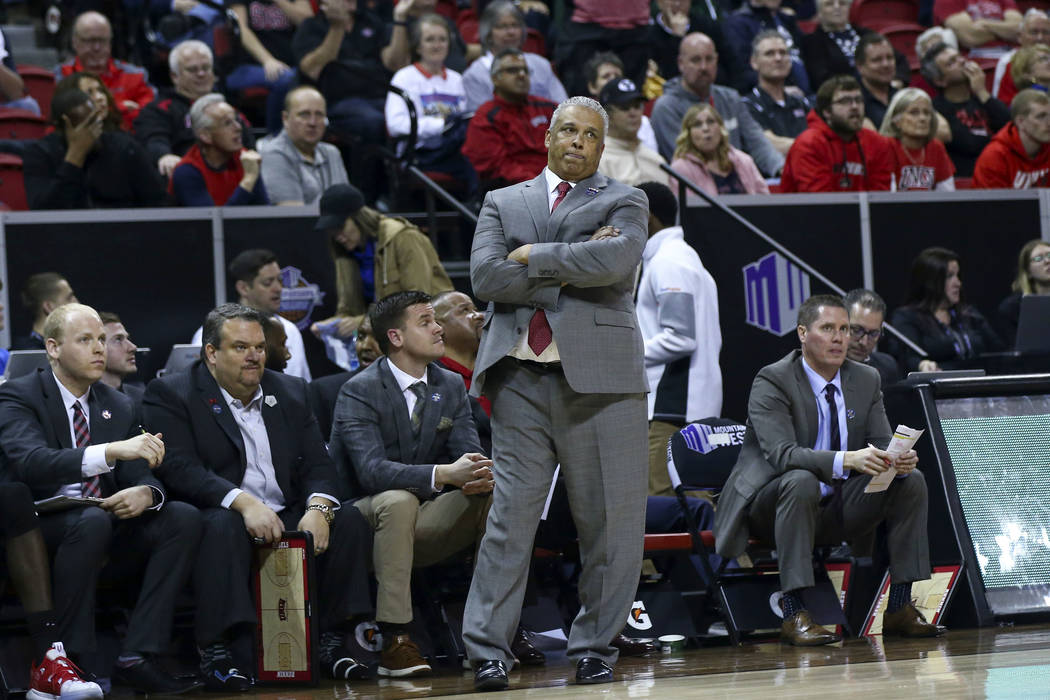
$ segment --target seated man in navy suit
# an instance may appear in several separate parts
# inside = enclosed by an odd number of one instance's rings
[[[232,302],[210,311],[203,326],[201,359],[185,371],[167,375],[149,384],[142,404],[147,423],[165,434],[168,450],[158,474],[173,492],[202,509],[203,532],[194,575],[197,603],[197,638],[206,688],[222,691],[244,691],[253,684],[249,673],[240,671],[231,651],[231,641],[257,623],[249,576],[254,544],[280,541],[283,531],[311,531],[319,563],[319,605],[322,670],[337,679],[367,678],[367,668],[355,661],[345,647],[345,632],[351,619],[371,613],[368,575],[371,535],[368,525],[355,508],[340,507],[334,470],[307,398],[307,384],[300,378],[264,369],[266,343],[261,312]]]
[[[99,381],[105,369],[106,334],[100,316],[91,308],[73,302],[52,310],[41,329],[51,366],[5,383],[0,389],[0,474],[28,485],[35,500],[57,496],[101,498],[96,505],[80,505],[40,515],[40,528],[53,561],[54,601],[58,622],[57,637],[63,639],[71,657],[90,668],[96,651],[95,622],[95,590],[100,576],[120,582],[142,582],[114,672],[116,679],[142,692],[169,694],[190,690],[198,684],[173,678],[149,657],[168,650],[176,597],[188,579],[200,535],[200,513],[187,503],[166,501],[165,490],[150,470],[161,463],[166,450],[161,434],[148,434],[138,424],[132,399]]]
[[[330,447],[346,487],[357,500],[354,504],[374,526],[374,566],[378,583],[376,619],[383,635],[379,675],[402,678],[431,673],[431,669],[406,630],[413,618],[410,585],[412,567],[437,563],[481,541],[493,482],[491,463],[482,453],[462,378],[436,364],[445,352],[441,326],[436,320],[429,294],[406,290],[378,300],[370,315],[373,331],[385,355],[345,383],[337,399]]]

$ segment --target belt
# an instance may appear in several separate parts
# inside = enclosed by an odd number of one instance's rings
[[[507,359],[511,360],[517,365],[522,368],[530,371],[542,373],[562,373],[562,362],[547,362],[547,363],[521,359],[511,356],[507,356]]]

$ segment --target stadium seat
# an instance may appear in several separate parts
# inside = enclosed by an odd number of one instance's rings
[[[40,107],[42,116],[47,120],[49,112],[50,105],[56,86],[55,78],[52,72],[37,66],[29,65],[19,65],[16,67],[18,74],[22,77],[27,94],[35,99]]]
[[[21,211],[28,210],[27,200],[23,176],[23,168],[22,159],[18,156],[4,153],[0,153],[0,202],[10,210]]]
[[[853,25],[857,25],[877,31],[881,31],[883,27],[904,23],[914,23],[918,21],[919,3],[915,0],[854,0],[850,12],[850,21]]]
[[[903,54],[911,61],[918,61],[915,51],[915,44],[918,37],[926,28],[913,22],[907,22],[888,25],[879,30],[887,39],[895,50]]]
[[[32,140],[39,139],[46,135],[48,124],[43,118],[27,110],[15,109],[0,109],[0,139]]]

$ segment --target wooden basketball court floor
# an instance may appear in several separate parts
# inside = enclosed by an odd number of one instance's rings
[[[770,642],[690,649],[678,654],[623,660],[617,665],[615,683],[595,686],[574,686],[574,666],[562,655],[548,654],[548,665],[511,673],[509,691],[474,695],[492,700],[599,698],[605,700],[656,698],[678,700],[697,698],[846,698],[856,700],[931,698],[1050,698],[1050,624],[949,631],[943,638],[922,640],[859,638],[828,647],[797,648]],[[323,682],[318,688],[261,688],[247,695],[237,696],[243,700],[396,700],[473,694],[472,673],[439,665],[431,678],[344,683]]]

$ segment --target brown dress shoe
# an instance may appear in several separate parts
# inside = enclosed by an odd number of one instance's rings
[[[619,650],[620,657],[641,657],[656,653],[660,650],[658,644],[651,639],[640,639],[628,637],[621,633],[616,635],[610,643],[610,645]]]
[[[801,610],[785,620],[782,624],[780,636],[782,641],[797,646],[818,646],[841,641],[841,636],[828,630],[814,622],[807,610]]]
[[[884,636],[920,637],[934,637],[939,636],[945,632],[947,628],[929,623],[922,614],[911,603],[894,612],[884,614],[882,631]]]

